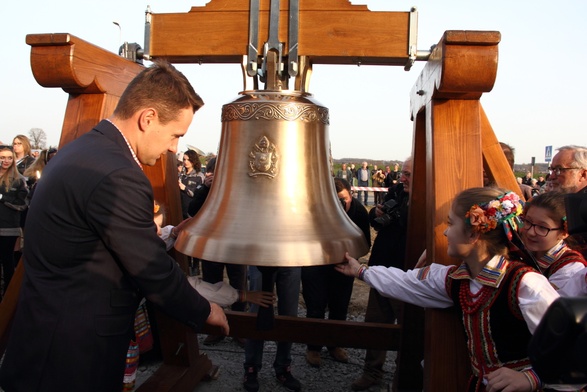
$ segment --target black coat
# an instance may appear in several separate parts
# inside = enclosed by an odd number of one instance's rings
[[[0,373],[0,384],[6,391],[121,391],[126,355],[130,339],[134,336],[134,315],[142,296],[173,317],[195,328],[203,325],[210,312],[210,304],[194,290],[174,260],[167,255],[164,242],[158,237],[153,219],[153,194],[150,182],[134,160],[121,134],[110,122],[102,121],[95,129],[66,145],[52,160],[43,173],[43,180],[39,182],[29,210],[24,251],[25,274],[8,345]]]
[[[399,218],[392,221],[391,224],[383,228],[378,231],[372,247],[369,261],[369,265],[382,265],[387,267],[391,266],[404,269],[405,259],[407,229],[408,207],[409,194],[403,190],[403,184],[400,183],[389,188],[389,192],[386,194],[384,202],[393,199],[398,203]],[[375,213],[376,209],[372,208],[369,213],[370,222],[372,226],[376,226],[373,222],[376,217]]]
[[[351,202],[351,206],[347,214],[352,221],[360,228],[363,233],[369,248],[371,245],[371,234],[370,230],[369,217],[368,213],[366,209],[356,198],[352,198]]]

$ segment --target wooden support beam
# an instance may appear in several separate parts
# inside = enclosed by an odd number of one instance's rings
[[[271,341],[282,341],[327,346],[335,346],[351,348],[368,348],[386,350],[397,350],[399,346],[401,327],[398,325],[375,323],[329,320],[284,316],[275,316],[275,328],[268,330],[257,330],[256,323],[256,314],[232,311],[226,311],[230,327],[230,336]],[[203,330],[204,333],[219,335],[221,329],[206,325]]]
[[[514,191],[519,195],[522,200],[525,199],[516,180],[515,175],[506,158],[485,112],[481,106],[480,110],[482,137],[482,145],[484,164],[489,178],[493,180],[498,187]]]
[[[31,46],[31,66],[34,77],[41,86],[62,88],[69,96],[59,146],[60,148],[80,135],[89,131],[101,120],[112,113],[122,93],[132,78],[144,68],[140,64],[134,63],[70,34],[63,33],[59,34],[31,34],[26,36],[26,43]]]
[[[409,57],[409,30],[410,12],[372,12],[364,5],[351,5],[348,0],[300,0],[298,51],[298,56],[308,56],[314,64],[353,64],[406,65]],[[249,12],[249,0],[214,0],[204,6],[192,8],[186,13],[151,14],[148,54],[154,58],[165,58],[177,63],[241,63],[248,50]],[[262,53],[263,44],[268,40],[270,0],[260,0],[259,31],[257,46]],[[288,43],[289,5],[288,0],[281,0],[279,35],[280,42]],[[286,43],[284,55],[288,55]]]
[[[447,256],[447,243],[443,233],[446,228],[446,221],[452,200],[458,192],[471,187],[482,186],[483,176],[483,140],[491,130],[485,125],[479,100],[483,93],[491,91],[495,82],[500,32],[460,31],[447,31],[433,51],[411,92],[411,115],[414,122],[415,139],[414,144],[415,157],[412,184],[417,193],[412,192],[412,208],[420,212],[410,215],[409,227],[418,226],[418,220],[425,220],[426,244],[428,261],[447,265],[460,263]],[[452,310],[425,310],[424,391],[435,391],[441,384],[444,391],[465,391],[470,366],[466,348],[462,323]],[[485,156],[493,163],[505,159],[500,149],[501,156],[496,156],[496,150],[486,151]],[[424,186],[420,182],[422,177],[426,180]]]

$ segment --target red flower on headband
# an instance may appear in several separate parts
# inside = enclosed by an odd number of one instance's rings
[[[486,211],[477,205],[473,205],[470,210],[466,213],[465,217],[469,219],[469,222],[473,229],[473,231],[477,231],[483,233],[490,231],[496,227],[496,223],[494,220],[488,219],[488,216],[486,215]]]
[[[518,196],[512,192],[508,192],[486,203],[477,204],[473,205],[465,215],[465,219],[471,227],[473,231],[484,233],[494,229],[500,224],[517,215],[521,214],[522,210],[522,204]]]

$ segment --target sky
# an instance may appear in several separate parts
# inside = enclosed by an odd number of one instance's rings
[[[418,50],[427,50],[439,41],[446,30],[493,30],[501,32],[497,78],[493,90],[483,95],[481,102],[498,139],[513,146],[516,151],[516,163],[529,163],[534,156],[537,163],[545,162],[545,146],[556,148],[569,144],[587,145],[584,127],[587,98],[581,89],[587,86],[585,39],[587,35],[587,2],[582,0],[543,1],[509,0],[478,1],[468,0],[415,0],[411,2],[388,0],[352,0],[351,4],[367,4],[372,11],[409,11],[414,5],[418,10]],[[44,88],[35,81],[30,66],[30,48],[25,42],[26,35],[36,33],[69,33],[116,54],[122,42],[137,42],[144,48],[144,15],[148,5],[154,13],[188,12],[192,6],[204,6],[209,0],[180,1],[176,0],[135,0],[90,2],[83,0],[28,0],[3,3],[3,22],[0,26],[4,56],[0,69],[0,140],[8,144],[16,134],[28,134],[31,128],[41,128],[46,132],[48,145],[58,145],[68,95],[60,88]],[[309,89],[315,99],[330,110],[330,135],[333,157],[381,160],[403,160],[411,154],[413,126],[410,116],[410,91],[426,62],[417,62],[408,73],[402,67],[369,66],[315,65]],[[188,133],[180,142],[179,149],[184,151],[188,144],[216,154],[220,138],[222,105],[233,101],[243,89],[240,65],[196,64],[181,64],[176,66],[185,74],[206,103],[196,115]]]

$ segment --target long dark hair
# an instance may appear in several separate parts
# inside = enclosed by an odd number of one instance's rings
[[[201,170],[201,164],[199,155],[193,150],[188,150],[183,154],[188,157],[189,160],[192,164],[196,173],[199,173]]]
[[[16,158],[12,146],[2,145],[0,148],[0,152],[5,151],[9,151],[11,154],[13,159],[11,165],[4,174],[0,176],[0,185],[4,186],[4,188],[8,190],[11,187],[14,180],[20,178],[20,174],[18,171],[16,163]]]
[[[529,202],[527,202],[524,207],[524,215],[533,207],[538,207],[547,210],[549,217],[555,221],[558,227],[563,227],[564,232],[567,233],[566,222],[565,194],[558,191],[550,191],[533,197]],[[571,247],[577,245],[576,241],[570,236],[564,240],[567,245]]]

